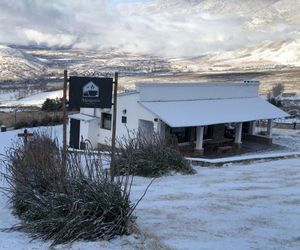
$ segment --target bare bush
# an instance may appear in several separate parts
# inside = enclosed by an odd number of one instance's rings
[[[116,161],[116,166],[118,174],[122,175],[130,174],[148,177],[156,177],[173,172],[179,172],[185,174],[193,174],[194,170],[177,149],[177,145],[169,142],[173,140],[163,138],[158,134],[154,133],[152,136],[139,132],[132,131],[128,132],[128,136],[117,139],[118,147]]]
[[[107,172],[103,169],[101,155],[86,151],[84,155],[74,154],[69,154],[66,165],[62,159],[62,153],[57,142],[52,140],[45,134],[36,134],[26,144],[22,143],[16,144],[6,152],[4,164],[7,171],[3,174],[9,185],[5,190],[9,196],[13,211],[22,221],[17,225],[13,226],[10,230],[20,230],[30,233],[33,238],[39,238],[53,241],[52,245],[80,240],[110,239],[115,236],[129,233],[129,226],[134,220],[132,214],[137,204],[132,204],[129,199],[132,181],[132,177],[128,175],[122,178],[118,178],[115,182],[111,182]]]

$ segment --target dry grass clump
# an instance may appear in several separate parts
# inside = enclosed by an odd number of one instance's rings
[[[169,140],[164,139],[158,134],[151,134],[151,136],[143,133],[135,132],[129,132],[127,137],[118,138],[118,153],[116,159],[116,167],[120,174],[130,174],[147,177],[158,177],[173,172],[177,172],[185,174],[195,174],[194,170],[177,149],[176,145],[169,144]]]
[[[47,134],[35,134],[26,144],[22,143],[16,144],[7,151],[3,164],[6,168],[4,175],[9,185],[5,190],[9,196],[13,211],[20,219],[20,223],[9,230],[20,230],[30,233],[33,238],[39,238],[53,241],[52,245],[80,240],[110,239],[117,235],[129,234],[129,226],[133,220],[132,214],[136,206],[130,202],[129,198],[132,179],[129,175],[112,182],[109,176],[102,166],[101,155],[86,151],[84,155],[68,154],[67,164],[63,164],[62,153],[57,142],[52,140]]]

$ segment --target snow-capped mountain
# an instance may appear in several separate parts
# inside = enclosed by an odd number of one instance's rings
[[[10,46],[0,45],[0,81],[8,80],[12,80],[31,79],[38,76],[42,74],[46,71],[46,67],[43,62],[36,57],[26,53],[25,51],[9,47]]]
[[[200,72],[245,71],[258,71],[271,70],[284,67],[300,67],[300,40],[284,41],[274,42],[268,41],[263,43],[258,46],[254,46],[243,49],[221,52],[212,53],[184,60],[172,60],[172,66],[179,69],[185,66],[186,71]]]
[[[165,74],[188,73],[230,72],[241,71],[259,71],[272,70],[280,68],[300,67],[300,40],[285,40],[276,42],[268,41],[264,42],[257,46],[252,46],[241,49],[221,52],[208,53],[200,56],[192,57],[164,57],[127,53],[121,52],[117,50],[86,51],[82,50],[55,50],[24,48],[12,48],[5,46],[0,46],[0,80],[12,80],[33,79],[38,77],[53,78],[59,78],[63,69],[67,68],[71,73],[81,75],[95,75],[104,73],[117,71],[126,76],[136,76],[148,74],[157,75]]]
[[[274,69],[280,67],[300,67],[300,39],[288,39],[275,42],[271,41],[265,41],[258,45],[245,47],[240,49],[208,53],[194,57],[164,57],[127,53],[115,49],[107,50],[88,51],[80,50],[49,50],[45,49],[41,50],[18,48],[12,48],[8,46],[0,45],[0,80],[6,80],[31,79],[34,77],[50,74],[54,75],[64,68],[68,68],[77,73],[84,74],[93,74],[93,72],[101,72],[118,71],[124,74],[135,75],[150,73],[170,73],[193,72],[197,73],[204,72],[254,70],[259,70]]]

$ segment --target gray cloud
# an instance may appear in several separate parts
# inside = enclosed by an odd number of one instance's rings
[[[129,2],[117,0],[112,1],[106,0],[56,0],[50,1],[28,0],[0,0],[0,42],[5,43],[45,45],[51,47],[69,47],[89,49],[99,49],[113,47],[130,52],[146,53],[170,56],[195,56],[205,53],[247,47],[268,40],[274,41],[299,38],[297,27],[300,23],[300,6],[299,1],[291,0],[245,0],[241,1],[235,0],[169,0],[143,1]],[[288,14],[290,8],[292,15]]]

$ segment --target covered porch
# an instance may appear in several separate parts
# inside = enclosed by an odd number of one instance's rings
[[[272,144],[272,133],[273,119],[288,116],[285,112],[258,97],[250,98],[215,99],[203,100],[154,102],[142,102],[141,104],[157,116],[158,118],[155,124],[155,130],[163,136],[167,138],[167,134],[174,138],[177,138],[180,150],[190,152],[196,156],[206,154],[220,154],[242,150],[244,141],[251,141],[264,144]],[[265,120],[267,124],[264,135],[259,135],[256,130],[256,124],[258,120]]]
[[[188,156],[199,156],[203,155],[207,156],[222,155],[224,154],[231,155],[241,152],[249,152],[256,149],[260,150],[273,147],[272,145],[272,120],[267,120],[268,125],[263,135],[259,134],[262,131],[256,129],[256,121],[237,123],[216,124],[212,125],[192,127],[186,127],[172,128],[160,121],[158,125],[164,127],[159,131],[162,135],[162,129],[165,138],[171,140],[177,144],[178,144],[179,150]],[[254,144],[260,144],[258,146]]]

